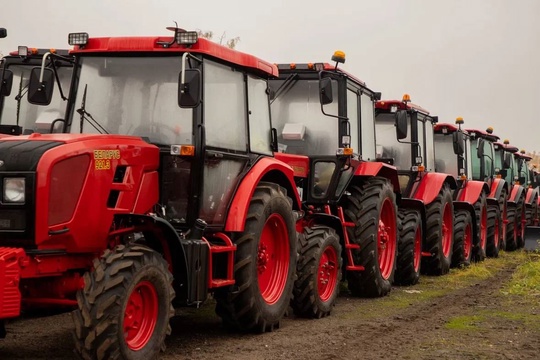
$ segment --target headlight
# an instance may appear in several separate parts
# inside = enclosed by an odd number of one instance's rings
[[[25,200],[25,178],[4,178],[3,189],[3,196],[4,202],[15,203],[23,203]]]

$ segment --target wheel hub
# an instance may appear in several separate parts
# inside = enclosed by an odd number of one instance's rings
[[[258,251],[257,264],[258,273],[261,274],[265,272],[267,268],[267,265],[270,259],[270,254],[269,254],[267,246],[263,244],[262,243],[259,247]]]

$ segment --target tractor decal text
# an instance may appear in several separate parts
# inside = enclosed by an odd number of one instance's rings
[[[93,151],[95,166],[95,170],[107,170],[111,169],[111,160],[117,160],[121,158],[119,150],[95,150]]]

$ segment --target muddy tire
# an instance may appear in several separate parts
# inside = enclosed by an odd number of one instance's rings
[[[488,226],[487,221],[488,217],[487,212],[487,205],[486,196],[483,192],[480,197],[474,205],[476,221],[476,228],[477,230],[474,235],[473,250],[473,261],[478,262],[484,261],[486,257],[486,252],[488,233]]]
[[[495,258],[499,256],[500,243],[502,235],[502,225],[501,227],[502,220],[500,215],[500,211],[498,206],[488,206],[488,220],[487,218],[488,235],[486,249],[486,255],[489,257]]]
[[[347,277],[349,290],[353,296],[378,297],[386,295],[390,292],[394,277],[397,253],[397,213],[395,195],[391,184],[386,178],[372,177],[359,184],[354,185],[349,188],[350,195],[345,198],[343,202],[344,213],[346,221],[354,223],[355,227],[347,228],[349,240],[354,244],[358,244],[360,248],[353,251],[354,265],[364,267],[364,271],[347,271]]]
[[[517,240],[518,236],[517,234],[519,230],[519,224],[518,224],[520,216],[518,215],[520,210],[517,206],[512,204],[508,206],[507,211],[507,217],[508,221],[507,226],[506,240],[506,244],[505,251],[513,251],[517,249]]]
[[[172,287],[172,276],[169,271],[167,263],[160,254],[145,246],[139,245],[125,246],[121,245],[112,250],[108,250],[98,259],[94,260],[94,269],[84,275],[84,288],[77,293],[78,310],[73,311],[75,345],[77,354],[85,359],[117,359],[144,360],[156,358],[161,350],[165,349],[164,340],[171,330],[169,321],[174,312],[171,304],[174,297],[174,291]]]
[[[434,201],[426,207],[426,222],[427,226],[425,238],[423,245],[423,252],[431,254],[428,256],[422,256],[422,273],[430,275],[443,275],[449,272],[451,263],[453,242],[453,210],[452,193],[448,185],[444,185]]]
[[[455,216],[454,225],[454,242],[451,267],[462,267],[469,266],[471,262],[473,249],[473,220],[470,212],[466,210],[458,210]]]
[[[313,227],[306,227],[300,237],[300,247],[297,268],[297,278],[293,290],[294,295],[291,305],[296,316],[311,318],[320,318],[329,315],[335,304],[339,291],[339,283],[341,279],[342,249],[339,238],[334,229],[323,226],[315,226]]]
[[[398,229],[399,233],[397,263],[394,280],[394,284],[399,285],[413,285],[419,282],[421,266],[422,241],[423,237],[421,216],[419,212],[415,210],[405,209],[399,209],[398,214]]]
[[[518,250],[519,249],[524,247],[525,243],[525,229],[527,220],[526,215],[527,217],[526,211],[525,198],[523,195],[523,199],[521,202],[521,210],[520,215],[521,213],[520,219],[518,223],[519,228],[518,229],[518,236],[516,242]]]
[[[238,249],[235,254],[234,275],[236,282],[234,286],[219,289],[215,292],[216,312],[222,319],[225,328],[262,333],[279,328],[280,322],[289,306],[295,277],[297,257],[297,237],[291,203],[284,189],[275,184],[262,182],[257,187],[250,202],[244,232],[232,238]]]
[[[507,198],[507,189],[503,188],[500,195],[498,199],[499,208],[500,212],[500,218],[501,222],[500,235],[499,250],[505,250],[507,241],[508,216],[507,211],[508,213]]]

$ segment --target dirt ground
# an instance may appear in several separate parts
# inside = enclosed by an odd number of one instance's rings
[[[261,335],[229,333],[221,327],[220,319],[213,313],[212,301],[200,309],[187,309],[172,320],[173,334],[167,338],[167,349],[161,358],[166,360],[181,359],[435,359],[537,359],[540,348],[540,298],[536,296],[518,296],[509,294],[505,289],[522,257],[518,254],[503,254],[502,259],[489,259],[481,266],[468,270],[455,270],[445,277],[421,277],[421,283],[413,287],[393,288],[390,295],[381,299],[361,299],[348,297],[347,290],[343,291],[331,316],[317,320],[298,319],[291,316],[283,321],[279,330]],[[7,325],[8,337],[0,342],[0,359],[73,359],[70,313],[51,316],[19,319]]]

